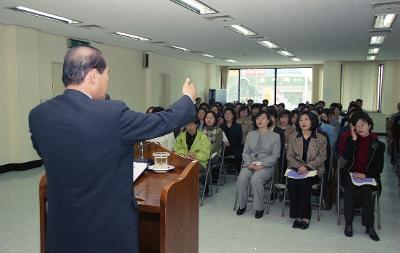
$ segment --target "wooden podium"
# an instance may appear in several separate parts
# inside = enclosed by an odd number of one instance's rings
[[[199,243],[199,181],[198,177],[199,163],[179,156],[171,152],[169,159],[169,164],[175,166],[175,170],[167,173],[157,173],[145,171],[136,181],[134,185],[134,192],[138,202],[139,208],[139,226],[140,253],[198,253]],[[40,241],[41,253],[45,253],[46,217],[46,196],[47,178],[44,174],[40,180],[39,189],[40,213]],[[144,150],[144,157],[148,159],[152,159],[152,153],[162,151],[168,151],[155,143],[146,143]],[[135,158],[139,157],[138,152],[138,148],[135,148]]]

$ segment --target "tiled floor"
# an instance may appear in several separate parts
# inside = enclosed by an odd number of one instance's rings
[[[389,253],[400,252],[400,198],[397,180],[392,171],[388,161],[383,174],[383,192],[381,198],[381,204],[382,230],[376,230],[382,241],[374,242],[364,233],[364,229],[361,225],[360,217],[356,217],[354,223],[354,238],[348,238],[343,235],[344,225],[336,226],[336,214],[334,210],[322,212],[321,221],[317,222],[314,212],[310,228],[304,231],[291,228],[292,221],[288,217],[280,217],[281,205],[277,203],[271,206],[271,213],[256,221],[251,210],[239,217],[232,211],[235,188],[233,179],[228,180],[226,185],[220,188],[220,192],[212,197],[206,199],[204,204],[200,209],[200,253],[208,253],[239,252],[243,253],[254,252],[293,252],[297,253],[308,252],[338,253],[355,252],[367,253],[371,252]],[[44,169],[40,168],[22,172],[11,172],[0,175],[0,253],[39,253],[39,247],[38,180]]]

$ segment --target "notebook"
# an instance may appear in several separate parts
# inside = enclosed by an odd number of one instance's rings
[[[134,162],[133,165],[133,182],[137,181],[136,180],[143,172],[147,167],[148,165],[147,163],[139,162]]]
[[[301,174],[297,172],[296,171],[291,169],[287,169],[285,175],[286,176],[289,178],[296,179],[302,179],[310,177],[313,177],[317,175],[317,171],[313,170],[311,171],[307,171],[309,172],[305,174]]]
[[[350,176],[353,184],[357,186],[368,185],[378,186],[377,185],[377,183],[375,179],[373,178],[365,178],[361,179],[357,178],[354,178],[354,173],[350,173]]]

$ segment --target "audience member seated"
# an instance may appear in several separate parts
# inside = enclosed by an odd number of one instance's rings
[[[204,118],[207,111],[203,108],[205,107],[202,107],[198,109],[197,114],[197,121],[199,122],[198,127],[199,129],[203,129],[204,125]]]
[[[354,206],[357,201],[356,196],[361,197],[362,215],[362,224],[366,226],[366,231],[372,240],[379,241],[379,238],[374,229],[374,204],[372,196],[372,192],[380,189],[380,174],[383,168],[385,146],[382,142],[378,140],[377,136],[370,134],[373,128],[373,122],[367,113],[361,112],[354,115],[351,119],[351,135],[346,139],[345,150],[342,157],[345,161],[343,170],[344,200],[344,211],[346,223],[344,233],[347,237],[351,237],[353,234],[352,224],[354,215]],[[354,184],[349,173],[353,173],[353,178],[359,179],[372,178],[378,183],[378,187],[371,185],[364,185],[358,186]]]
[[[172,132],[165,135],[148,140],[150,142],[156,143],[161,146],[167,149],[172,152],[175,142],[175,137],[174,132]],[[165,109],[162,107],[153,107],[153,110],[152,108],[151,113],[155,113],[163,111]]]
[[[221,127],[225,134],[229,142],[225,144],[226,146],[225,155],[234,155],[234,165],[235,169],[239,171],[241,166],[242,158],[242,130],[240,125],[236,121],[234,114],[234,110],[228,106],[224,111],[224,123]]]
[[[216,114],[212,111],[210,111],[206,113],[205,118],[205,124],[203,129],[203,133],[207,136],[210,142],[211,146],[211,158],[215,157],[217,155],[221,154],[221,150],[223,139],[223,132],[221,128],[217,126],[217,119]]]
[[[305,111],[299,115],[299,118],[297,124],[297,135],[290,137],[287,154],[288,167],[300,174],[306,174],[310,171],[317,171],[318,175],[323,175],[324,165],[327,156],[326,151],[327,141],[325,137],[316,131],[318,126],[318,120],[311,112]],[[318,176],[313,177],[307,177],[303,179],[296,179],[288,178],[288,188],[290,200],[290,217],[295,219],[292,227],[295,228],[308,229],[311,216],[311,201],[312,185],[318,180]]]
[[[239,110],[239,117],[236,122],[241,126],[242,132],[242,145],[244,145],[246,138],[247,134],[251,131],[253,130],[253,121],[251,120],[251,116],[249,116],[249,112],[247,107],[246,106],[242,106]]]
[[[197,121],[192,121],[186,125],[186,130],[178,135],[174,147],[174,152],[179,155],[189,158],[189,159],[198,160],[201,166],[200,167],[199,175],[200,177],[204,176],[204,170],[207,166],[208,161],[210,157],[211,150],[211,146],[210,142],[207,137],[202,131],[198,131],[197,127],[198,123]]]
[[[332,114],[330,109],[325,108],[320,112],[318,116],[320,123],[319,128],[326,133],[330,143],[329,142],[331,150],[333,150],[335,146],[335,143],[337,138],[336,134],[335,129],[331,124],[330,126],[330,119]]]
[[[273,176],[275,164],[280,155],[280,136],[267,128],[271,124],[270,117],[265,111],[261,111],[256,116],[256,126],[257,130],[249,132],[247,136],[243,152],[243,164],[237,182],[238,201],[239,205],[237,211],[237,215],[242,215],[246,209],[247,203],[249,183],[251,186],[253,197],[253,209],[256,210],[255,214],[255,218],[262,218],[264,211],[264,187],[263,183],[270,179]]]
[[[293,134],[293,130],[290,119],[290,112],[287,110],[283,110],[279,115],[279,127],[284,131],[285,143],[288,143],[289,139],[289,137]]]
[[[252,104],[251,109],[251,115],[252,121],[256,122],[255,121],[255,117],[257,114],[261,109],[261,105],[257,103],[256,104]]]
[[[296,124],[299,112],[298,110],[292,110],[290,113],[290,120],[293,131],[293,134],[295,134],[297,130],[296,129]]]

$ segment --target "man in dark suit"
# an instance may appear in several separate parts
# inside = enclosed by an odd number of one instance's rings
[[[66,87],[64,93],[34,108],[29,115],[29,121],[32,141],[39,154],[43,159],[48,181],[48,201],[46,251],[50,253],[131,253],[138,252],[138,217],[137,205],[132,189],[133,143],[164,135],[185,124],[195,117],[195,107],[192,100],[196,97],[196,89],[187,78],[182,89],[184,96],[168,109],[158,113],[145,114],[132,111],[122,102],[103,99],[107,91],[109,70],[102,54],[99,50],[86,46],[69,49],[65,57],[63,68],[63,81]]]

